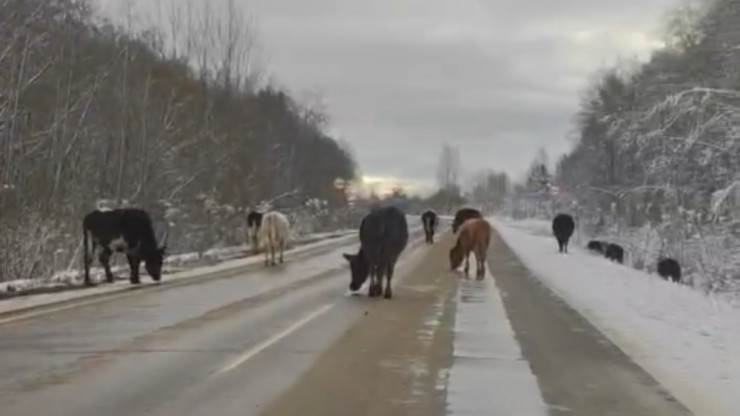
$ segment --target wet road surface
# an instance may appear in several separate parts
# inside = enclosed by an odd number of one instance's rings
[[[489,264],[494,278],[484,282],[464,281],[448,270],[447,252],[454,241],[449,232],[433,246],[426,246],[417,228],[412,245],[404,252],[394,280],[394,300],[374,299],[346,296],[349,273],[341,253],[356,250],[356,245],[324,250],[286,261],[285,265],[268,271],[256,266],[241,274],[232,272],[219,278],[144,293],[0,325],[0,413],[4,416],[52,415],[56,416],[141,415],[181,416],[196,415],[323,415],[489,415],[492,407],[503,416],[540,415],[687,415],[686,411],[643,372],[569,308],[543,289],[497,236],[493,241]]]

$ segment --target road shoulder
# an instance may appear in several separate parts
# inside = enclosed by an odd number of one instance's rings
[[[502,294],[505,307],[523,354],[537,377],[543,396],[553,415],[584,416],[600,415],[607,416],[663,416],[688,415],[692,414],[650,376],[581,316],[543,285],[522,263],[497,232],[493,233],[489,258],[489,268]]]

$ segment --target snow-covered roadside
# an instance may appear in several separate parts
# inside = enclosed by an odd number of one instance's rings
[[[612,263],[573,247],[567,256],[559,255],[553,236],[542,234],[541,225],[520,223],[491,218],[492,223],[529,269],[559,296],[586,318],[697,415],[706,416],[734,416],[740,413],[740,309],[726,299],[720,299],[688,287],[667,282],[656,276]]]
[[[102,295],[125,291],[133,287],[127,280],[119,280],[114,283],[76,290],[72,290],[56,293],[37,294],[29,296],[21,296],[0,301],[0,315],[15,313],[22,310],[53,305],[90,298]],[[228,260],[212,266],[197,267],[174,273],[163,278],[163,284],[168,284],[172,282],[239,268],[263,262],[263,256],[250,256],[250,257]],[[356,230],[336,238],[325,238],[319,241],[302,245],[286,251],[286,255],[292,255],[334,245],[340,246],[354,242],[356,238]],[[15,319],[11,316],[9,320]],[[148,282],[145,277],[144,282]],[[1,323],[4,318],[0,318]]]
[[[197,267],[203,263],[210,264],[248,257],[252,257],[251,247],[243,245],[237,246],[210,249],[201,254],[197,253],[185,253],[166,257],[163,269],[163,275],[168,276],[188,268]],[[79,285],[82,279],[81,270],[74,269],[58,273],[48,279],[24,279],[0,282],[0,294],[11,292],[24,292],[34,289],[49,289]],[[317,233],[308,235],[295,240],[294,245],[302,246],[308,244],[355,234],[358,230],[340,230],[340,231]],[[102,281],[104,277],[102,268],[94,266],[91,270],[91,276],[94,281]],[[112,268],[113,273],[119,275],[128,275],[128,266],[117,266]]]

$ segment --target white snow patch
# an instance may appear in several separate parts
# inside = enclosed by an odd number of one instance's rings
[[[528,363],[523,358],[508,319],[498,290],[487,271],[487,278],[482,281],[460,279],[458,288],[456,320],[455,318],[454,360],[448,376],[447,397],[447,415],[474,415],[529,416],[548,415],[547,409],[535,377],[532,373]]]
[[[494,217],[491,221],[507,243],[535,275],[593,324],[655,378],[696,415],[709,416],[734,416],[740,413],[740,311],[726,300],[666,281],[657,276],[609,262],[603,258],[591,255],[576,247],[572,247],[570,256],[559,256],[554,238],[541,235],[541,225],[529,232],[525,224],[504,222]]]
[[[201,260],[209,260],[215,262],[222,262],[235,259],[244,258],[246,254],[252,257],[251,247],[243,245],[210,249],[201,253],[187,253],[167,256],[164,261],[163,272],[168,275]],[[42,287],[49,288],[60,286],[68,286],[82,281],[82,270],[72,269],[59,272],[47,279],[22,279],[0,282],[0,293],[7,292],[19,292]],[[357,234],[357,230],[341,230],[341,231],[317,233],[306,236],[295,240],[295,242],[304,245],[328,240],[337,241],[337,239]],[[104,279],[104,273],[101,267],[95,266],[90,269],[91,280],[101,283]],[[111,266],[111,270],[114,275],[121,275],[128,276],[129,265]],[[93,264],[97,264],[97,257],[94,257]]]

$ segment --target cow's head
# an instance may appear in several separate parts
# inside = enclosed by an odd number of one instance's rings
[[[151,276],[153,280],[158,281],[161,279],[163,263],[165,255],[166,247],[158,247],[148,256],[144,260],[146,272]]]
[[[454,270],[458,269],[461,264],[463,260],[463,256],[462,249],[458,243],[449,251],[449,257],[451,269]]]
[[[351,281],[349,287],[350,291],[356,291],[360,289],[367,279],[369,275],[369,268],[364,257],[358,253],[359,254],[343,254],[343,257],[349,262],[351,271]]]
[[[153,280],[157,281],[161,280],[163,264],[167,248],[166,245],[169,232],[169,228],[167,228],[162,238],[162,242],[160,247],[156,247],[151,253],[147,253],[146,257],[144,257],[145,268],[148,274],[151,276]]]

